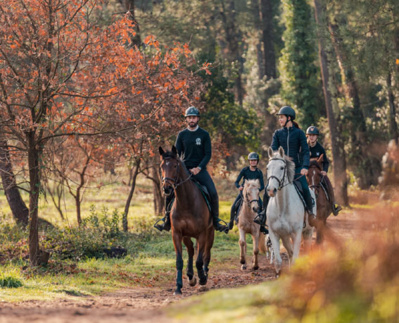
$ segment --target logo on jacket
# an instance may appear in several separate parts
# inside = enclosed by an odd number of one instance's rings
[[[201,138],[197,138],[196,141],[196,145],[201,145]]]

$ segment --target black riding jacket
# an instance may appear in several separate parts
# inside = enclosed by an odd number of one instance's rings
[[[317,141],[314,147],[309,146],[310,154],[310,158],[319,158],[322,154],[323,156],[323,160],[322,164],[323,166],[323,170],[326,172],[328,172],[329,164],[330,163],[326,154],[325,150],[322,145],[318,142]]]
[[[307,169],[309,168],[310,155],[306,137],[305,133],[300,129],[294,126],[288,128],[284,127],[275,131],[273,135],[271,147],[273,151],[277,151],[280,146],[283,147],[285,154],[292,158],[295,164],[296,169],[301,167]]]
[[[246,179],[247,180],[258,179],[260,182],[260,186],[259,191],[262,191],[264,188],[264,184],[263,175],[262,171],[258,168],[257,167],[255,171],[251,171],[250,167],[248,166],[247,166],[242,169],[237,178],[235,182],[235,186],[238,188],[244,185]],[[240,186],[240,182],[242,178],[244,179],[242,184]]]
[[[197,130],[193,131],[186,129],[180,132],[177,137],[175,146],[179,155],[184,154],[184,163],[188,169],[199,167],[202,169],[206,169],[206,166],[211,158],[212,149],[211,148],[211,140],[208,132],[198,126]]]

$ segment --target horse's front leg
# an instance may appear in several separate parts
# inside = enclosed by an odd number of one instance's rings
[[[174,295],[178,295],[182,294],[181,290],[183,286],[182,273],[183,266],[182,247],[182,239],[181,235],[175,232],[172,233],[173,237],[173,241],[176,254],[176,268],[177,272],[176,279],[176,291],[175,289]]]
[[[302,235],[302,229],[298,229],[292,236],[293,244],[293,252],[291,265],[293,265],[296,259],[298,258],[299,254],[301,241]]]
[[[244,270],[247,268],[246,265],[246,240],[245,231],[241,228],[239,228],[239,233],[240,237],[239,239],[240,253],[240,257],[241,269]]]
[[[199,280],[199,284],[202,285],[206,285],[207,281],[207,276],[205,272],[204,271],[204,266],[205,246],[204,235],[201,235],[197,241],[197,253],[196,266],[198,274]]]
[[[274,262],[276,277],[279,277],[281,273],[282,261],[282,259],[280,253],[280,240],[278,236],[270,229],[269,230],[269,236],[271,240],[271,243],[274,256]]]
[[[259,269],[258,257],[259,251],[259,237],[260,233],[258,230],[257,232],[252,234],[253,246],[253,254],[252,265],[252,269],[255,270]]]
[[[196,284],[196,278],[194,277],[193,262],[194,250],[194,246],[192,241],[191,238],[187,237],[185,237],[184,236],[183,241],[187,249],[188,255],[187,274],[188,279],[190,287],[191,286],[195,286]]]

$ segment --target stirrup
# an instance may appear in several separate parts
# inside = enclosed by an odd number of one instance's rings
[[[229,227],[227,223],[223,220],[219,218],[218,217],[216,224],[214,226],[217,231],[226,233],[226,235],[229,231]]]
[[[158,230],[162,232],[163,230],[168,231],[170,230],[170,226],[171,225],[167,226],[165,218],[166,217],[162,218],[156,221],[155,225],[154,223],[154,228],[156,228]],[[159,224],[158,224],[159,222],[164,222]]]
[[[333,215],[335,216],[339,215],[338,214],[342,209],[342,207],[340,205],[336,204],[334,204],[333,207]]]

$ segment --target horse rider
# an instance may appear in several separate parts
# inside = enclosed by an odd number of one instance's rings
[[[309,146],[308,146],[305,134],[299,127],[298,123],[294,121],[296,116],[295,110],[289,106],[283,106],[277,114],[278,116],[279,122],[282,128],[275,131],[272,138],[271,148],[275,151],[281,146],[284,150],[285,154],[290,157],[295,164],[295,175],[294,180],[298,180],[301,184],[306,205],[306,210],[310,216],[314,216],[313,211],[314,202],[311,196],[306,178],[308,171],[310,161]],[[262,211],[253,221],[264,227],[266,223],[266,209],[270,198],[265,190],[263,202],[264,207]]]
[[[242,191],[244,187],[245,181],[248,180],[258,179],[260,183],[259,191],[262,191],[264,188],[263,174],[261,170],[257,167],[259,162],[259,155],[255,152],[251,152],[248,156],[249,166],[244,167],[240,172],[235,182],[235,186],[239,189],[239,193],[236,198],[232,206],[231,210],[229,226],[230,231],[234,225],[234,220],[236,217],[239,208],[242,203],[243,199]],[[261,210],[262,208],[262,202],[259,197],[259,204]],[[243,179],[242,184],[240,184],[241,179]]]
[[[323,154],[322,166],[323,170],[320,172],[323,176],[321,183],[327,191],[328,196],[331,204],[334,216],[337,216],[342,207],[338,205],[335,201],[334,191],[331,182],[328,177],[327,174],[329,166],[329,160],[323,147],[318,141],[319,132],[318,128],[314,126],[310,126],[306,131],[306,135],[309,148],[310,152],[310,159],[318,159]]]
[[[213,181],[206,168],[206,166],[210,160],[212,151],[211,144],[211,140],[208,132],[198,126],[200,115],[199,110],[192,106],[185,110],[185,116],[187,128],[178,133],[175,145],[179,156],[184,156],[184,163],[194,179],[207,188],[210,196],[211,213],[213,220],[213,225],[217,231],[228,233],[229,229],[226,225],[222,224],[219,218],[219,200],[216,188]],[[154,225],[160,231],[164,230],[169,231],[171,227],[170,219],[171,201],[173,200],[174,194],[172,194],[166,198],[165,217],[162,219],[164,223]]]

